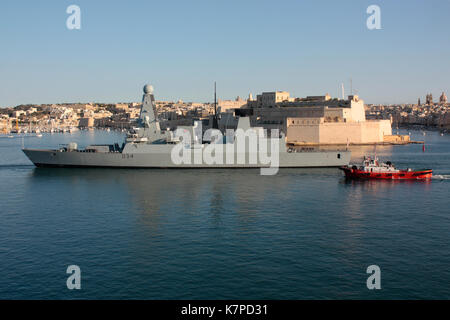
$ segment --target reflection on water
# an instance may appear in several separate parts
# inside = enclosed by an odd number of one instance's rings
[[[387,179],[371,180],[358,179],[358,180],[347,178],[342,178],[343,183],[350,185],[353,187],[363,187],[365,192],[366,191],[373,193],[377,193],[382,189],[387,189],[395,187],[397,184],[410,185],[415,185],[419,184],[430,185],[432,181],[430,180],[391,180]]]
[[[301,179],[315,174],[329,176],[339,176],[340,172],[336,168],[312,169],[281,169],[277,176],[261,176],[258,169],[234,169],[230,170],[216,169],[193,170],[189,169],[178,170],[156,169],[114,169],[52,168],[34,168],[29,182],[58,180],[67,183],[72,186],[93,184],[99,188],[103,188],[113,185],[115,192],[126,194],[133,206],[137,207],[145,217],[143,222],[151,224],[152,219],[157,219],[164,212],[181,209],[189,215],[206,208],[220,221],[220,214],[232,208],[238,213],[245,212],[242,220],[249,220],[257,212],[256,208],[266,199],[277,197],[277,201],[288,201],[291,195],[297,191]]]

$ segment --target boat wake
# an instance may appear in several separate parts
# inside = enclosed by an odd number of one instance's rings
[[[450,175],[434,175],[433,174],[432,179],[441,180],[450,180]]]

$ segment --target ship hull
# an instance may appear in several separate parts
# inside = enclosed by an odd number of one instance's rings
[[[346,165],[350,162],[351,152],[347,151],[330,151],[279,153],[279,161],[278,165],[263,164],[259,160],[255,163],[249,161],[249,155],[246,153],[246,162],[233,161],[233,163],[208,163],[203,160],[197,164],[194,159],[188,163],[173,163],[170,153],[162,147],[159,153],[157,149],[151,153],[130,153],[110,152],[106,153],[84,152],[61,152],[58,150],[46,150],[24,149],[23,151],[30,160],[38,167],[97,167],[120,168],[251,168],[276,167],[284,168],[301,167],[338,167]]]
[[[424,180],[432,178],[432,169],[415,170],[411,171],[403,170],[399,170],[396,172],[369,172],[362,170],[352,168],[347,166],[339,167],[343,171],[344,171],[346,178],[353,179],[371,179],[394,180]]]

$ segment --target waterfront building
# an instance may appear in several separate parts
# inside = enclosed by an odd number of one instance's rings
[[[447,97],[443,91],[440,97],[440,104],[446,104],[447,102]]]
[[[16,110],[12,113],[13,117],[18,118],[23,115],[26,115],[27,114],[26,111],[22,110]]]
[[[121,110],[125,112],[128,112],[129,108],[129,104],[121,103],[117,103],[119,104],[115,104],[115,108],[118,110]]]
[[[0,134],[5,134],[10,132],[11,128],[11,120],[9,116],[5,114],[1,114],[0,117]]]
[[[365,114],[364,101],[356,95],[350,95],[346,100],[334,98],[327,94],[322,96],[308,96],[304,98],[291,98],[288,92],[282,91],[259,94],[256,101],[251,101],[245,106],[235,112],[237,116],[251,115],[252,125],[259,126],[269,129],[279,129],[285,133],[288,142],[299,144],[346,144],[347,142],[356,144],[377,143],[383,142],[386,136],[392,135],[391,120],[366,120]],[[218,126],[229,127],[224,122],[231,123],[231,119],[228,117],[220,122]]]
[[[274,91],[272,92],[264,92],[256,97],[256,100],[253,100],[252,95],[253,94],[249,94],[249,98],[246,105],[250,108],[267,108],[276,107],[278,103],[290,101],[294,101],[290,96],[289,92],[285,91]]]
[[[92,117],[83,117],[85,118],[80,118],[79,121],[78,126],[84,128],[89,128],[94,126],[94,121],[96,120]]]
[[[438,122],[438,126],[441,130],[442,129],[450,130],[450,113],[445,113],[439,118]]]
[[[326,106],[326,100],[322,100],[324,103],[319,107],[314,107],[314,114],[322,112],[324,115],[314,116],[291,117],[287,118],[287,141],[292,143],[303,144],[363,144],[384,142],[392,135],[391,120],[366,120],[365,116],[364,103],[357,95],[348,96],[347,105],[335,106]]]
[[[432,105],[433,103],[433,98],[431,93],[429,94],[427,94],[426,97],[426,104],[428,105]]]
[[[221,113],[222,112],[226,112],[231,111],[235,109],[241,108],[243,106],[247,104],[247,101],[243,99],[242,100],[239,96],[234,100],[223,100],[219,99],[217,105]]]

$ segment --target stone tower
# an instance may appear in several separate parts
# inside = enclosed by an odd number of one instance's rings
[[[447,102],[447,97],[443,91],[440,97],[440,101],[439,99],[440,104],[446,104]]]

